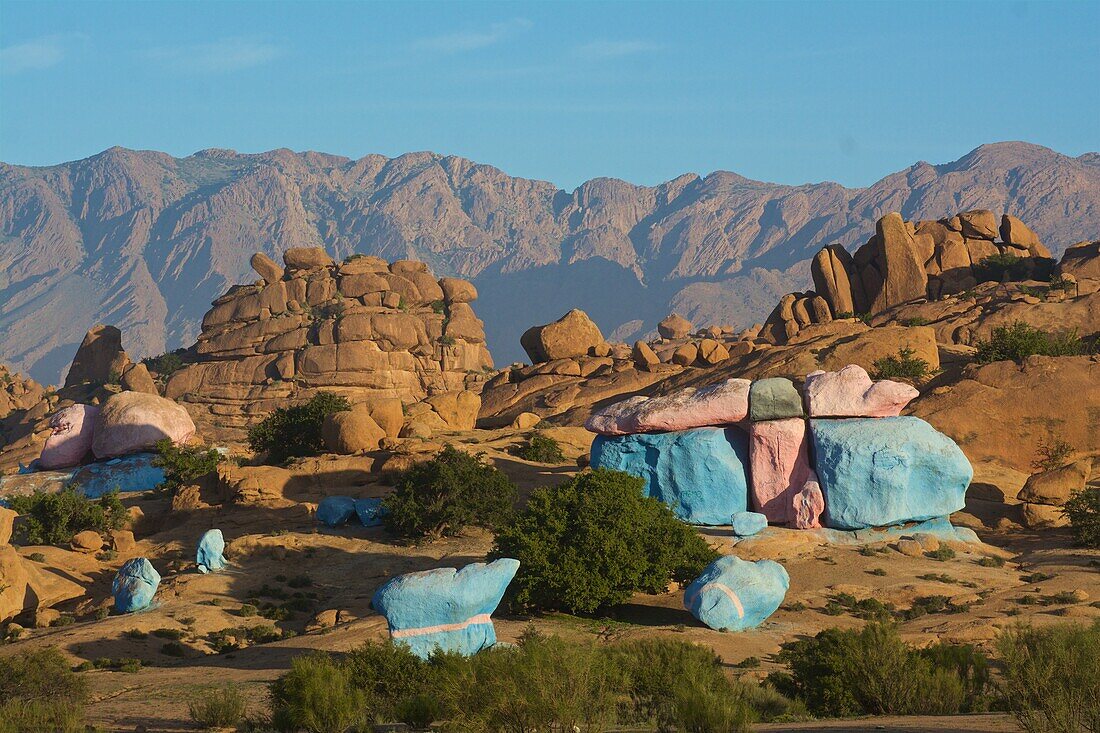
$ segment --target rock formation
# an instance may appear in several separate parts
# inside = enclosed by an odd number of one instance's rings
[[[113,325],[97,325],[88,332],[78,349],[65,380],[65,388],[85,384],[101,385],[117,384],[130,391],[160,395],[145,364],[132,362],[122,346],[121,331]]]
[[[216,301],[203,320],[203,329],[187,365],[170,376],[164,394],[186,405],[203,433],[216,438],[241,439],[245,428],[288,400],[303,400],[322,390],[344,394],[354,403],[373,398],[396,398],[408,405],[428,397],[478,388],[492,362],[485,344],[482,324],[469,305],[477,293],[469,283],[452,279],[437,280],[422,262],[399,260],[390,264],[376,257],[356,256],[336,265],[321,248],[291,248],[284,257],[285,268],[279,268],[266,257],[252,258],[261,282],[236,286]]]

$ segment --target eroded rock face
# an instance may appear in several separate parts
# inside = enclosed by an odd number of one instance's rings
[[[195,434],[195,425],[187,411],[171,400],[148,394],[127,391],[113,395],[103,404],[95,421],[92,448],[97,460],[152,450],[156,442],[163,439],[169,439],[178,444],[184,443]]]
[[[192,362],[172,375],[166,386],[165,395],[184,403],[208,439],[241,440],[247,427],[288,402],[305,401],[321,390],[343,394],[353,403],[391,399],[408,405],[438,394],[479,389],[485,371],[492,366],[482,324],[470,305],[478,293],[468,282],[451,278],[438,281],[423,263],[408,261],[388,263],[376,257],[355,256],[338,265],[317,247],[287,250],[285,271],[263,257],[252,262],[265,281],[259,285],[237,286],[216,301],[205,317]],[[401,428],[386,417],[382,427],[395,438]]]

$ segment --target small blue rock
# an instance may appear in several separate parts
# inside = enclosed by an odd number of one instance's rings
[[[215,572],[224,569],[227,564],[223,554],[225,546],[224,538],[221,530],[216,528],[209,530],[203,534],[199,541],[196,556],[197,569],[202,573]]]
[[[963,508],[965,493],[973,474],[972,467],[960,448],[950,439],[919,418],[903,416],[883,418],[821,419],[811,420],[816,469],[825,498],[824,525],[839,529],[856,529],[897,524],[946,516]]]
[[[355,500],[346,496],[330,496],[325,498],[319,503],[316,513],[317,520],[330,527],[336,527],[346,524],[351,518],[356,516]]]
[[[591,464],[593,468],[605,468],[622,471],[643,478],[646,482],[646,494],[667,503],[676,515],[685,522],[702,525],[726,525],[734,513],[746,511],[748,507],[748,488],[747,469],[749,461],[747,434],[736,428],[699,428],[677,432],[596,437],[591,448]]]
[[[377,590],[371,601],[373,608],[386,617],[392,638],[397,642],[408,645],[413,653],[426,659],[437,649],[471,655],[496,643],[495,631],[490,616],[496,608],[519,567],[519,560],[503,558],[490,563],[473,563],[461,569],[445,568],[407,574],[393,578]]]
[[[764,530],[768,525],[768,519],[764,514],[753,512],[746,511],[733,514],[732,519],[732,529],[735,536],[742,537],[746,537],[754,535]]]
[[[118,572],[112,586],[115,609],[121,613],[130,613],[147,608],[152,602],[161,578],[147,558],[139,557],[127,561]]]
[[[748,562],[734,556],[725,556],[708,565],[699,577],[689,585],[685,592],[684,606],[698,619],[712,629],[727,631],[740,631],[758,626],[779,608],[789,586],[789,576],[781,564],[770,560]]]
[[[383,525],[383,518],[385,511],[382,505],[382,499],[378,498],[363,498],[354,500],[354,505],[355,511],[360,521],[364,527],[373,527]]]

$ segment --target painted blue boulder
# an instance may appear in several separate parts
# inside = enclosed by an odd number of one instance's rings
[[[372,607],[386,617],[392,638],[397,642],[407,644],[413,653],[425,659],[438,649],[471,655],[497,642],[491,616],[519,567],[519,560],[503,558],[490,563],[473,563],[459,570],[448,568],[412,573],[395,577],[379,588],[372,599]]]
[[[973,476],[972,466],[955,442],[918,417],[902,417],[811,420],[816,469],[825,498],[824,526],[839,529],[859,529],[943,517],[963,508],[965,492]]]
[[[203,534],[199,541],[196,556],[197,569],[202,573],[214,572],[224,569],[227,564],[223,554],[225,546],[224,538],[221,530],[216,528],[209,530]]]
[[[789,576],[781,564],[770,560],[751,562],[732,556],[725,556],[708,565],[699,577],[688,586],[685,593],[684,605],[696,618],[713,629],[724,631],[740,631],[756,627],[778,609],[789,586]]]
[[[330,527],[337,527],[345,524],[352,518],[356,516],[355,500],[346,496],[330,496],[325,498],[319,503],[316,513],[317,520]]]
[[[703,525],[726,525],[734,513],[746,511],[748,507],[748,439],[746,433],[736,428],[699,428],[677,432],[595,437],[591,451],[591,465],[630,473],[645,479],[647,495],[657,498],[668,504],[679,518],[689,523]]]
[[[354,508],[359,520],[364,527],[373,527],[383,525],[383,518],[385,511],[382,505],[382,499],[378,498],[364,498],[354,500]]]
[[[732,519],[732,530],[734,535],[740,537],[747,537],[757,534],[765,529],[768,525],[768,518],[763,514],[755,512],[744,511],[733,514]]]
[[[118,572],[112,586],[115,609],[121,613],[129,613],[142,610],[150,606],[154,597],[161,578],[147,558],[139,557],[127,561]]]
[[[89,498],[98,498],[113,490],[117,490],[121,493],[143,492],[151,490],[164,481],[165,475],[163,469],[154,465],[155,455],[148,453],[139,453],[88,464],[76,470],[70,484]]]

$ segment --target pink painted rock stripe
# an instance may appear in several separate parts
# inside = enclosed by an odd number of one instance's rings
[[[438,633],[458,631],[462,630],[470,626],[474,625],[491,623],[491,618],[489,614],[480,614],[458,623],[447,624],[398,630],[391,630],[391,637],[395,639],[412,637]]]
[[[739,619],[743,619],[745,614],[742,603],[734,591],[724,584],[718,583],[708,583],[701,587],[697,593],[693,594],[691,598],[687,599],[687,605],[692,605],[695,599],[707,590],[718,590],[728,597],[733,604],[738,614]]]

